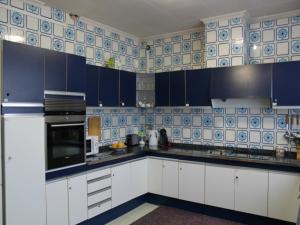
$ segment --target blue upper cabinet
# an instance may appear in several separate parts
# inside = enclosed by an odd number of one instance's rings
[[[112,107],[119,106],[119,71],[114,69],[108,68],[100,68],[99,90],[99,104],[102,104],[102,106],[107,106]]]
[[[66,60],[67,54],[61,52],[46,50],[45,53],[45,90],[58,91],[66,91],[66,80],[67,82],[66,75]]]
[[[155,74],[155,105],[158,106],[169,106],[170,104],[170,74],[169,72],[165,72],[163,73],[159,73]]]
[[[185,71],[176,71],[174,72],[170,72],[170,106],[185,106]]]
[[[3,41],[3,102],[42,103],[44,98],[44,51],[43,49],[21,44],[5,41]]]
[[[120,106],[124,106],[135,107],[136,105],[136,74],[131,72],[124,71],[120,71]]]
[[[68,54],[67,57],[67,91],[70,92],[80,92],[84,93],[85,92],[86,82],[86,59],[83,57],[75,55]]]
[[[291,61],[293,62],[289,62],[279,63],[273,64],[273,106],[285,106],[289,107],[294,106],[300,106],[299,88],[300,82],[300,73],[299,75],[300,67],[300,61]]]
[[[259,64],[257,65],[249,65],[230,67],[217,68],[212,70],[211,85],[211,97],[220,99],[237,98],[271,98],[271,90],[272,68],[272,64]]]
[[[86,92],[86,105],[90,107],[95,107],[99,105],[98,99],[99,93],[98,95],[99,87],[99,67],[91,65],[86,65]]]
[[[211,106],[210,93],[210,81],[212,69],[199,69],[197,70],[190,70],[186,71],[186,104],[190,106]]]

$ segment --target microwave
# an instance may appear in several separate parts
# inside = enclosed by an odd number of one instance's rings
[[[86,154],[87,156],[97,154],[98,152],[98,145],[96,139],[98,137],[87,137],[86,140]]]

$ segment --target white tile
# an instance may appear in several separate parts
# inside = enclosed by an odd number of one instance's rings
[[[275,126],[274,117],[263,117],[263,129],[274,129]]]
[[[285,42],[281,43],[277,43],[276,46],[277,44],[276,50],[277,48],[277,55],[285,55],[289,54],[289,42]]]
[[[300,25],[295,25],[293,26],[292,27],[291,34],[292,38],[299,38],[300,36]]]
[[[231,65],[233,66],[244,65],[243,58],[244,57],[232,57],[231,60]]]
[[[162,55],[163,50],[162,46],[158,46],[156,47],[155,48],[155,54],[158,55]]]
[[[181,125],[181,116],[174,116],[173,119],[173,125],[177,126]]]
[[[236,110],[233,108],[226,108],[226,114],[232,115],[236,113]]]
[[[37,31],[39,30],[39,20],[37,18],[29,16],[27,16],[27,20],[26,25],[27,28],[32,30]]]
[[[171,56],[167,56],[165,57],[164,58],[164,66],[171,66],[172,64],[172,57]]]
[[[11,0],[10,2],[11,6],[21,9],[24,9],[24,2],[20,0]]]
[[[175,43],[177,44],[173,44],[173,53],[180,53],[181,51],[181,44],[179,43]]]
[[[183,138],[189,139],[190,137],[191,139],[191,129],[187,128],[183,128]]]
[[[263,30],[263,40],[262,38],[263,42],[267,42],[274,41],[275,38],[274,33],[274,29],[270,29],[266,30]]]
[[[278,27],[280,25],[287,25],[289,23],[289,19],[287,18],[281,18],[283,19],[278,19],[277,22]]]
[[[185,54],[182,56],[182,60],[183,64],[190,64],[191,62],[191,54]]]
[[[225,133],[225,140],[230,142],[234,142],[236,139],[236,132],[233,130],[226,130]]]
[[[259,58],[261,55],[261,46],[259,45],[254,45],[250,46],[250,57],[255,58]]]
[[[259,114],[261,113],[261,112],[260,108],[250,108],[250,114],[256,114],[254,115]]]
[[[74,43],[70,42],[65,42],[65,44],[66,52],[70,54],[74,54]]]
[[[104,129],[103,134],[105,140],[107,140],[111,138],[111,130],[109,129]]]
[[[214,127],[219,128],[223,128],[224,126],[224,117],[220,117],[216,116],[214,118]]]
[[[201,41],[199,40],[194,40],[192,43],[192,47],[193,51],[201,50]]]
[[[59,24],[55,23],[54,24],[54,31],[53,31],[55,36],[63,37],[63,33],[64,35],[63,30],[63,26]]]
[[[235,28],[231,28],[231,38],[234,40],[242,40],[243,38],[243,28],[241,27],[233,27]]]
[[[203,139],[206,140],[212,140],[212,130],[210,129],[203,129]]]
[[[218,45],[219,49],[219,56],[225,56],[229,55],[229,53],[230,49],[229,44],[225,43],[224,44],[220,44]]]
[[[282,132],[277,132],[276,135],[276,144],[283,145],[287,145],[288,143],[288,142],[286,138],[284,138],[284,134],[286,133]]]
[[[274,63],[275,61],[275,59],[273,58],[269,58],[267,59],[263,59],[263,63]]]
[[[93,59],[94,57],[94,48],[90,47],[86,47],[86,57],[90,59]]]
[[[253,23],[255,24],[250,24],[250,29],[256,29],[260,28],[260,23]]]
[[[117,41],[112,41],[112,47],[113,51],[117,52],[119,49],[118,47],[119,45]]]
[[[240,117],[240,115],[237,119],[237,127],[240,128],[245,128],[243,129],[248,128],[248,118],[246,117]]]
[[[296,56],[292,56],[292,61],[299,61],[300,59],[300,55]]]
[[[24,34],[23,30],[22,30],[15,28],[10,28],[10,38],[9,38],[11,41],[23,43],[25,42]]]
[[[229,21],[224,19],[225,20],[220,20],[218,23],[220,28],[221,27],[228,26],[229,25]]]
[[[126,128],[120,128],[120,138],[125,138],[126,134]]]
[[[84,43],[85,39],[85,35],[83,31],[79,30],[76,30],[76,40],[79,42]]]
[[[0,21],[3,22],[7,23],[8,21],[8,13],[7,9],[3,8],[0,8]]]
[[[217,31],[207,31],[206,34],[206,42],[208,43],[212,43],[217,41]]]
[[[46,6],[42,6],[41,9],[41,15],[45,17],[50,18],[52,17],[52,14],[51,7]]]
[[[200,116],[193,116],[193,126],[197,126],[195,127],[200,126],[202,125],[202,117]]]
[[[103,46],[102,43],[103,45],[102,41],[102,37],[98,36],[97,35],[95,39],[96,41],[96,47],[102,47]]]
[[[160,125],[162,124],[162,116],[158,115],[160,116],[156,115],[158,116],[155,116],[155,124]]]
[[[207,69],[208,68],[213,68],[217,67],[217,60],[215,59],[208,59],[206,62]]]
[[[47,36],[41,35],[41,42],[40,40],[41,44],[41,47],[47,49],[51,49],[51,38]]]
[[[261,133],[257,131],[250,131],[250,143],[260,143],[261,135],[260,137]]]

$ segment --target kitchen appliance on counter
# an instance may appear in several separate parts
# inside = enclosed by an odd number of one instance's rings
[[[158,134],[157,130],[150,130],[149,133],[149,146],[157,146],[158,144],[158,138],[159,134]]]
[[[44,103],[45,107],[46,138],[46,169],[51,170],[85,163],[86,154],[85,139],[85,113],[86,115],[85,106],[85,102],[84,98],[76,96],[64,96],[64,98],[58,98],[55,96],[48,98],[46,98]]]
[[[98,152],[98,147],[96,139],[98,137],[87,137],[85,142],[86,146],[86,154],[87,156],[92,155],[94,155],[98,153],[99,151]]]
[[[160,132],[159,145],[163,146],[167,146],[169,145],[167,133],[166,128],[165,130],[164,128],[160,130]]]
[[[134,146],[139,145],[139,141],[140,139],[138,135],[136,134],[130,134],[126,135],[126,145],[129,146]]]

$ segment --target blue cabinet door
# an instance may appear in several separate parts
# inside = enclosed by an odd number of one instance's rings
[[[124,71],[120,71],[120,106],[124,106],[135,107],[136,105],[136,74],[131,72]]]
[[[68,54],[67,57],[67,91],[70,92],[79,92],[83,93],[85,92],[86,80],[86,59],[83,57],[75,55]]]
[[[21,44],[5,41],[3,43],[3,102],[13,102],[42,103],[44,98],[44,51],[43,49]]]
[[[170,77],[169,72],[165,72],[163,73],[159,73],[155,74],[155,105],[158,106],[169,106],[170,104]]]
[[[170,72],[170,106],[185,106],[185,71],[173,71],[175,72]]]
[[[98,98],[99,80],[99,67],[91,65],[86,65],[86,105],[89,107],[94,107],[98,106]]]
[[[67,54],[60,52],[48,50],[45,50],[45,90],[60,91],[66,91],[66,75],[67,77],[66,70],[66,58]]]
[[[200,69],[196,70],[190,70],[186,71],[186,103],[190,105],[191,106],[211,106],[210,91],[210,87],[211,69]]]
[[[300,106],[300,97],[299,93],[300,79],[300,61],[291,61],[293,62],[289,62],[279,63],[273,64],[273,105],[282,106]]]
[[[256,65],[249,65],[229,67],[219,68],[212,69],[211,88],[211,97],[214,98],[226,99],[229,98],[250,98],[248,97],[271,98],[271,88],[272,68],[272,64],[258,64]]]
[[[100,68],[99,90],[99,101],[103,106],[107,106],[111,107],[115,106],[119,106],[119,71],[114,69],[106,68]]]

